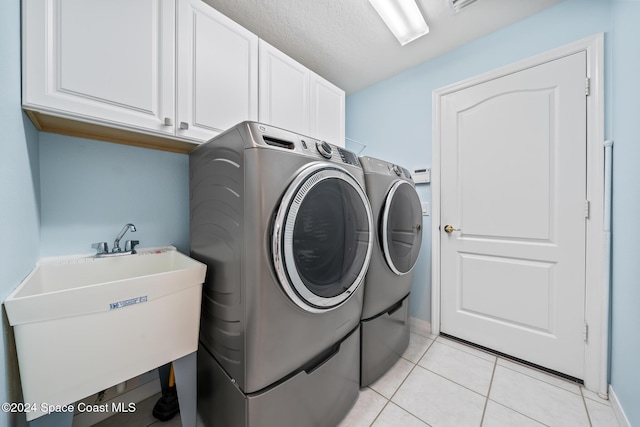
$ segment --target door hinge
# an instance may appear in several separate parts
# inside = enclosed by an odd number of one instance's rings
[[[588,219],[589,219],[590,215],[590,202],[589,200],[585,200],[585,212],[584,210],[585,218]]]
[[[586,323],[584,323],[583,333],[584,341],[587,342],[588,340],[588,324]]]
[[[585,83],[585,95],[588,96],[590,95],[590,78],[587,77]]]

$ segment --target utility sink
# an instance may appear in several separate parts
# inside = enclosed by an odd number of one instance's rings
[[[35,411],[27,411],[28,421],[47,413],[46,405],[64,406],[196,351],[198,342],[202,283],[205,277],[206,266],[180,253],[172,245],[163,248],[139,249],[137,254],[114,257],[66,257],[41,260],[33,270],[4,302],[10,324],[14,327],[19,366],[25,404],[34,404]]]

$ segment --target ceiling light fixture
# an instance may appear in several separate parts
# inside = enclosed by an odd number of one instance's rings
[[[370,2],[402,46],[428,33],[429,29],[423,17],[414,0],[368,0]]]

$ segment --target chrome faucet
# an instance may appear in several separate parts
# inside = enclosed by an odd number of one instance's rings
[[[120,232],[115,239],[114,244],[112,250],[113,253],[118,253],[122,251],[123,250],[119,247],[119,243],[121,239],[125,234],[127,231],[131,230],[131,232],[136,232],[136,228],[133,224],[129,223],[127,223]]]
[[[119,245],[120,241],[127,231],[136,232],[136,227],[132,224],[128,222],[116,237],[112,250],[109,252],[107,243],[103,242],[93,243],[92,248],[96,249],[96,257],[105,257],[122,255],[135,254],[136,252],[135,247],[139,244],[139,240],[127,240],[126,242],[124,252]]]

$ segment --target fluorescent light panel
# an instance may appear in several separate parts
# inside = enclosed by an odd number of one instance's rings
[[[428,33],[429,29],[423,17],[414,0],[369,0],[370,2],[402,46]]]

